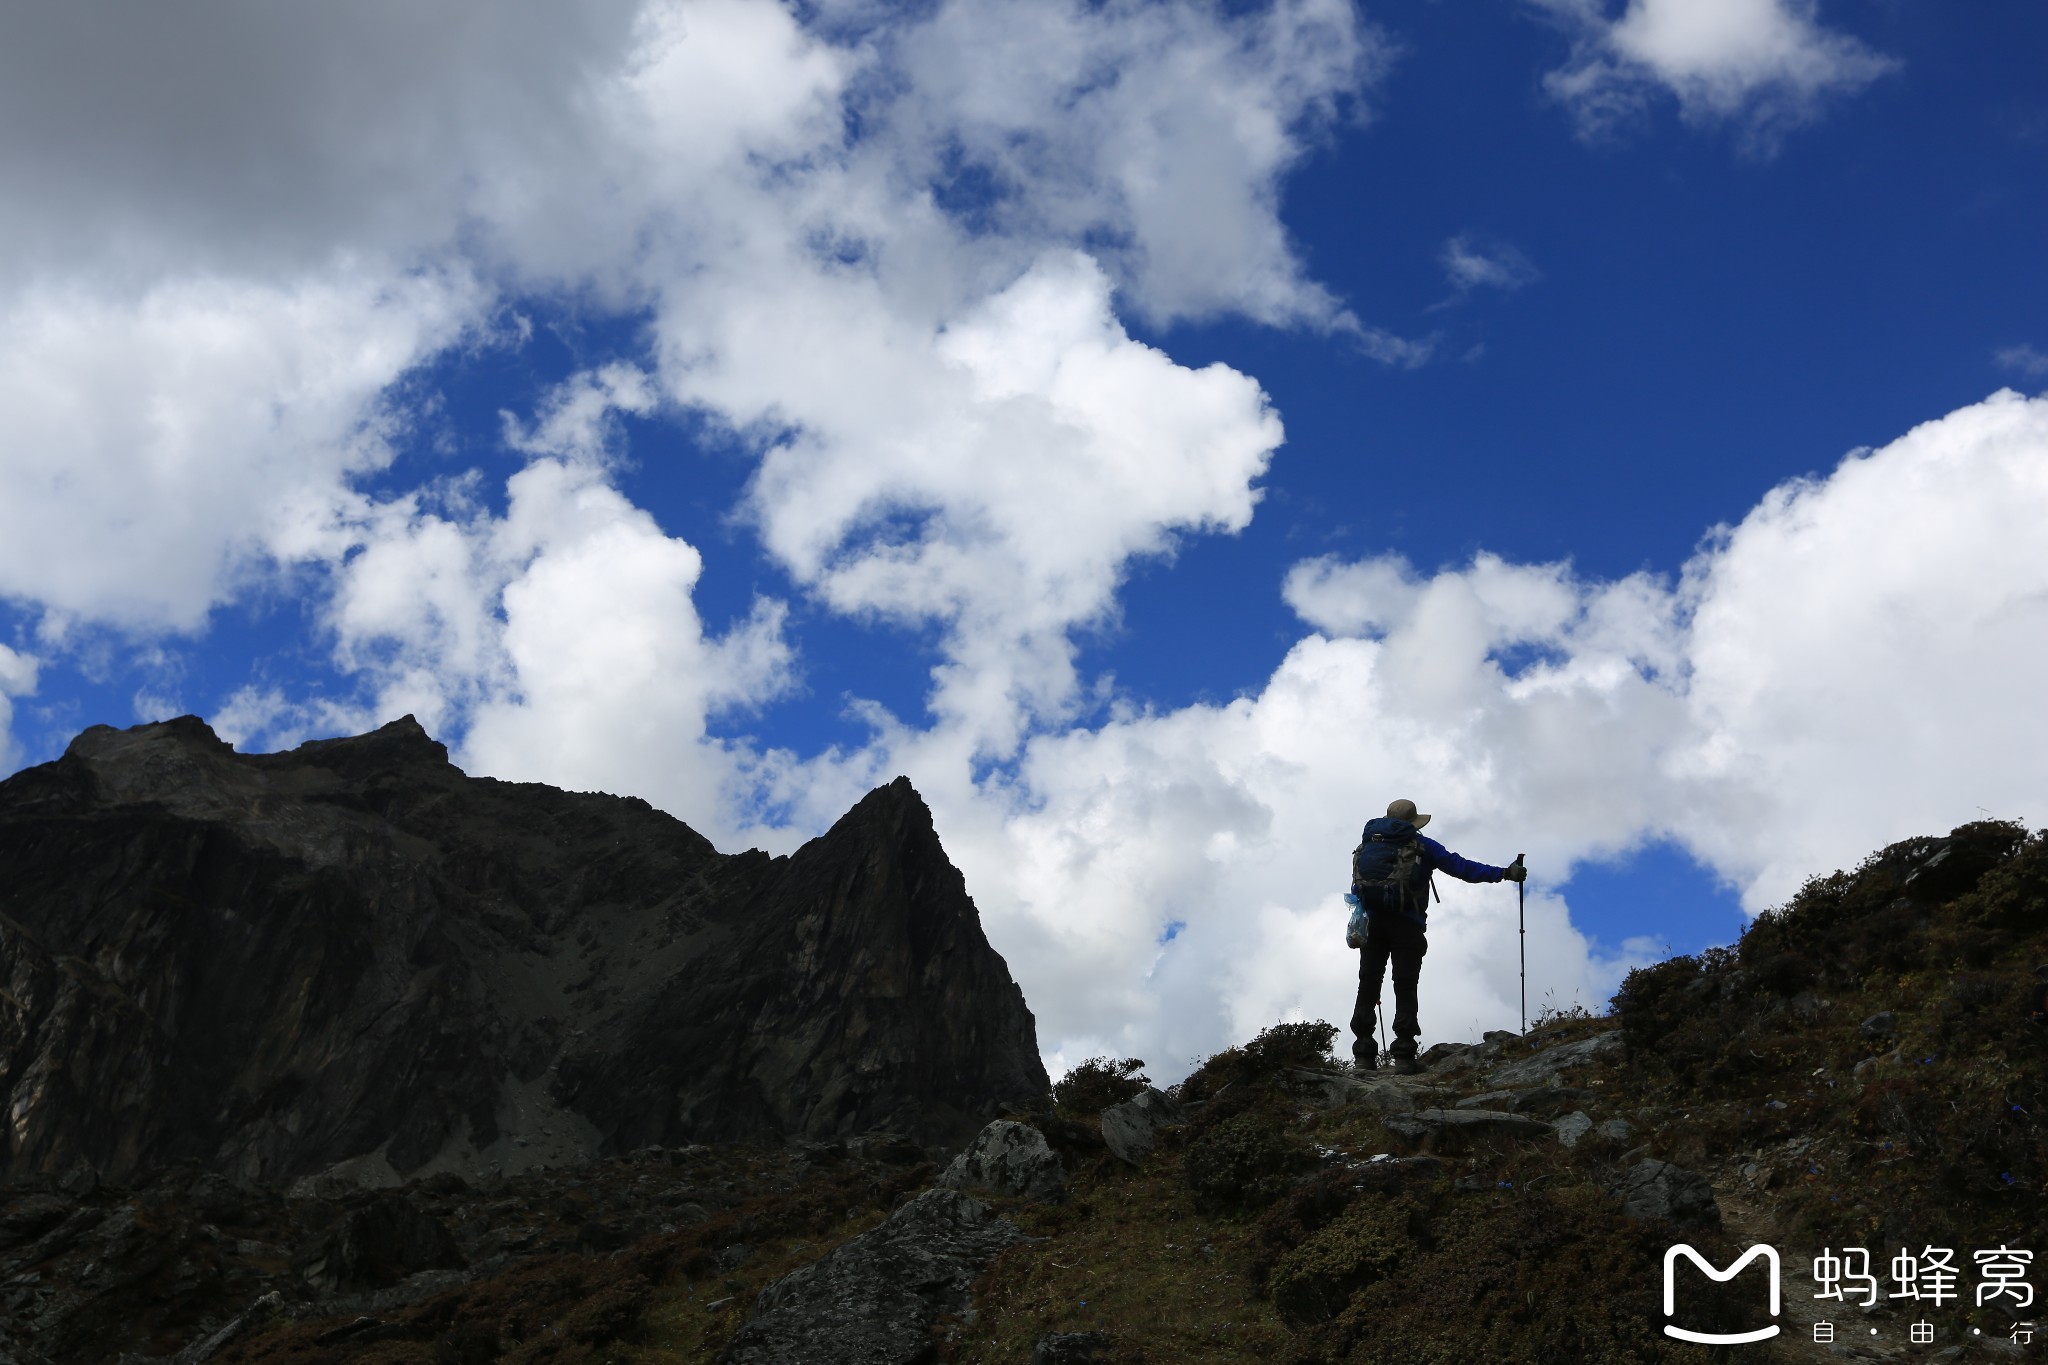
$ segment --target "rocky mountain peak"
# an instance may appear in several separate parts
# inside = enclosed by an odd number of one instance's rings
[[[450,766],[447,746],[433,739],[413,715],[407,714],[364,735],[306,742],[293,752],[306,762],[352,775],[365,775],[382,771],[401,771],[425,765],[438,768]]]
[[[1,1169],[56,1174],[83,1162],[104,1179],[132,1180],[177,1161],[246,1181],[320,1174],[372,1186],[446,1170],[469,1177],[690,1140],[847,1136],[886,1127],[923,1142],[957,1142],[996,1110],[1046,1093],[1031,1016],[907,778],[872,792],[826,833],[787,857],[721,854],[689,827],[635,799],[466,777],[412,716],[367,733],[267,755],[238,755],[196,717],[81,734],[59,760],[0,781],[0,976],[9,991],[0,1090],[12,1119]]]

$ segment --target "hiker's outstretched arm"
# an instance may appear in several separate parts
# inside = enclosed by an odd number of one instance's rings
[[[1425,836],[1416,836],[1428,855],[1434,869],[1461,880],[1474,883],[1498,882],[1502,880],[1506,869],[1465,859]]]

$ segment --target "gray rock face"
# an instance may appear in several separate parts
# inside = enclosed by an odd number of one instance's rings
[[[1590,1090],[1551,1086],[1545,1086],[1518,1092],[1506,1107],[1512,1112],[1527,1114],[1537,1117],[1553,1118],[1598,1098],[1597,1092]]]
[[[1418,1054],[1417,1062],[1426,1070],[1454,1070],[1471,1060],[1471,1055],[1475,1050],[1475,1045],[1466,1042],[1438,1042]]]
[[[1012,1120],[996,1120],[985,1127],[939,1177],[939,1185],[958,1190],[985,1189],[1001,1194],[1034,1197],[1057,1196],[1065,1191],[1065,1174],[1061,1162],[1038,1129]]]
[[[1291,1093],[1304,1102],[1328,1109],[1356,1105],[1376,1113],[1405,1113],[1435,1104],[1452,1101],[1456,1091],[1389,1071],[1373,1071],[1349,1075],[1290,1068],[1286,1080]]]
[[[1858,1029],[1859,1035],[1866,1039],[1875,1040],[1885,1040],[1891,1038],[1896,1031],[1895,1014],[1888,1010],[1877,1013],[1862,1021]]]
[[[1643,1159],[1628,1169],[1620,1190],[1625,1216],[1639,1219],[1660,1218],[1683,1224],[1717,1224],[1720,1220],[1720,1212],[1710,1184],[1703,1176],[1675,1165],[1654,1159]]]
[[[1553,1131],[1550,1124],[1531,1118],[1506,1112],[1477,1109],[1425,1109],[1411,1114],[1390,1116],[1383,1123],[1389,1132],[1412,1141],[1432,1139],[1444,1146],[1482,1138],[1530,1138],[1549,1135]]]
[[[1118,1159],[1134,1165],[1142,1163],[1157,1144],[1159,1130],[1182,1120],[1180,1108],[1173,1100],[1158,1090],[1149,1087],[1132,1099],[1106,1109],[1101,1113],[1101,1131],[1105,1143]]]
[[[1421,1083],[1410,1078],[1389,1076],[1350,1081],[1346,1102],[1378,1114],[1404,1114],[1427,1108],[1442,1107],[1456,1098],[1457,1091],[1451,1088]]]
[[[182,1160],[245,1182],[323,1172],[368,1187],[436,1171],[518,1170],[660,1145],[773,1137],[832,1139],[887,1127],[927,1145],[964,1143],[1005,1102],[1031,1104],[1049,1093],[1030,1014],[907,779],[875,790],[825,834],[788,857],[720,854],[688,827],[638,800],[466,777],[413,720],[272,755],[238,755],[194,717],[124,730],[90,728],[57,760],[0,781],[0,976],[18,1002],[0,1064],[0,1099],[14,1119],[0,1175],[88,1169],[117,1184]]]
[[[1510,1107],[1520,1092],[1509,1090],[1492,1090],[1458,1099],[1452,1107],[1465,1108],[1501,1109]]]
[[[995,1254],[1025,1237],[1014,1225],[993,1216],[981,1200],[947,1189],[933,1189],[914,1197],[878,1228],[851,1240],[817,1262],[792,1273],[760,1293],[750,1319],[718,1357],[719,1365],[911,1365],[931,1359],[930,1326],[942,1315],[967,1309],[973,1280]]]
[[[1623,1046],[1618,1032],[1605,1032],[1545,1049],[1533,1055],[1505,1062],[1491,1069],[1490,1080],[1497,1088],[1554,1086],[1561,1072],[1589,1063]]]

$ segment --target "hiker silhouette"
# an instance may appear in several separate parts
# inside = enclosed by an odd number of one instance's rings
[[[1359,989],[1351,1023],[1354,1060],[1360,1069],[1374,1068],[1380,1060],[1372,1026],[1387,968],[1391,962],[1395,997],[1394,1040],[1387,1050],[1397,1070],[1408,1075],[1416,1071],[1419,972],[1427,947],[1427,910],[1436,870],[1471,883],[1521,881],[1526,874],[1520,866],[1499,867],[1467,860],[1418,832],[1432,817],[1418,812],[1413,800],[1399,799],[1390,803],[1385,816],[1368,821],[1353,857],[1352,893],[1365,911],[1367,931],[1360,953]]]

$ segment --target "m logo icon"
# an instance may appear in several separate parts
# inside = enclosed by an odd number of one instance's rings
[[[1774,1247],[1766,1244],[1753,1245],[1724,1271],[1718,1270],[1689,1245],[1677,1244],[1667,1250],[1663,1263],[1663,1311],[1668,1318],[1676,1312],[1675,1264],[1681,1254],[1689,1258],[1703,1273],[1716,1282],[1727,1282],[1759,1256],[1767,1261],[1769,1270],[1769,1312],[1774,1318],[1780,1314],[1781,1301],[1779,1256]],[[1749,1332],[1718,1334],[1695,1332],[1667,1323],[1663,1329],[1667,1336],[1688,1342],[1717,1345],[1753,1343],[1775,1337],[1781,1329],[1776,1324]]]

